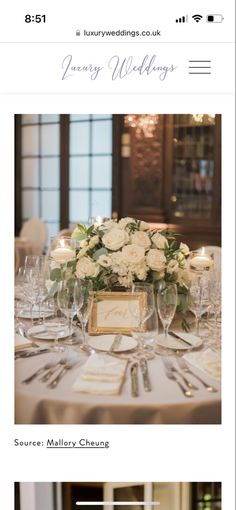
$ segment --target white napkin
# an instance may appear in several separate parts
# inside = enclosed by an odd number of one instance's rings
[[[83,367],[82,372],[78,378],[77,378],[72,387],[73,391],[83,392],[100,395],[114,395],[119,394],[123,381],[127,364],[127,360],[120,359],[103,354],[96,354],[91,355]]]
[[[212,351],[210,348],[202,352],[195,352],[187,353],[182,357],[192,365],[202,370],[215,379],[220,381],[221,377],[221,356],[219,352]]]
[[[32,347],[32,342],[22,335],[16,333],[15,336],[15,351],[30,347],[31,345]]]

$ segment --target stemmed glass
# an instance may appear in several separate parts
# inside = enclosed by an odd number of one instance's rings
[[[221,282],[220,273],[216,271],[213,271],[209,283],[209,287],[210,309],[212,310],[213,314],[213,327],[212,325],[214,332],[214,340],[217,344],[215,345],[220,344],[221,321],[220,323],[221,305]]]
[[[131,288],[131,292],[133,297],[137,296],[138,300],[130,300],[129,305],[130,311],[132,316],[136,319],[140,333],[139,335],[139,348],[141,352],[144,347],[144,334],[141,332],[145,330],[145,324],[152,315],[154,311],[155,307],[154,294],[152,285],[148,283],[141,282],[139,283],[134,283]]]
[[[76,305],[76,312],[81,324],[82,328],[82,332],[83,342],[80,346],[81,349],[88,353],[94,352],[93,350],[88,344],[86,336],[86,328],[88,321],[90,315],[92,310],[94,295],[92,282],[89,280],[77,280],[77,284],[74,288],[74,301]]]
[[[23,283],[23,291],[25,298],[25,300],[29,302],[30,306],[31,325],[33,325],[33,308],[34,306],[37,302],[39,291],[39,286],[38,271],[34,269],[30,269],[28,268],[24,270]]]
[[[177,303],[177,288],[176,284],[167,284],[167,286],[162,289],[158,292],[157,299],[158,311],[160,319],[164,328],[165,342],[167,342],[168,335],[168,331],[175,314]]]
[[[196,319],[196,332],[197,336],[200,336],[200,321],[203,314],[209,310],[210,304],[209,290],[209,286],[205,281],[205,285],[203,280],[199,279],[190,283],[188,293],[188,305],[189,309],[194,315]]]
[[[78,308],[77,301],[76,303],[75,297],[77,292],[78,282],[76,281],[73,282],[69,281],[62,281],[59,285],[57,291],[57,305],[61,312],[65,315],[68,320],[68,324],[69,334],[70,338],[67,343],[71,345],[78,343],[78,339],[72,338],[73,330],[72,324],[74,316],[76,315]]]
[[[61,352],[65,351],[65,347],[59,344],[59,338],[61,338],[65,336],[67,327],[66,322],[64,318],[56,318],[52,320],[44,318],[44,327],[46,331],[48,334],[53,336],[54,340],[54,344],[51,348],[51,351],[56,352]]]

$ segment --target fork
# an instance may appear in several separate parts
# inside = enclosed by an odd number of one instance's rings
[[[170,367],[172,364],[167,359],[163,358],[164,368],[165,366],[165,371],[167,378],[176,382],[185,396],[191,398],[189,397],[193,397],[193,394],[183,386],[183,385],[179,380],[178,376],[175,375]]]
[[[78,363],[78,359],[74,359],[74,360],[67,361],[63,367],[60,371],[58,375],[47,385],[48,388],[53,389],[57,386],[59,382],[62,378],[67,372],[69,370],[75,367]]]
[[[55,364],[56,365],[52,367],[42,376],[44,377],[40,378],[40,382],[47,382],[55,372],[55,371],[59,369],[60,365],[64,365],[68,362],[68,358],[66,357],[65,357],[61,359]]]
[[[178,358],[178,363],[181,370],[183,372],[192,374],[195,378],[201,382],[203,386],[208,390],[206,391],[213,393],[218,391],[215,387],[205,382],[200,376],[195,374],[189,367],[183,358]]]
[[[179,375],[183,380],[187,387],[193,390],[198,390],[199,388],[195,385],[188,379],[185,376],[182,372],[183,371],[179,370],[175,367],[173,363],[171,363],[169,359],[165,359],[166,364],[166,368],[171,371]]]
[[[35,371],[32,375],[22,381],[22,383],[27,384],[28,384],[32,381],[38,376],[45,371],[49,369],[54,366],[56,362],[50,361]]]

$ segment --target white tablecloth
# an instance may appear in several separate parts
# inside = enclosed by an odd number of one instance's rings
[[[221,423],[220,384],[206,375],[194,368],[195,372],[202,376],[204,380],[214,385],[219,391],[215,393],[209,393],[198,380],[194,380],[195,384],[199,386],[199,390],[193,392],[194,398],[186,398],[181,392],[177,384],[166,377],[160,355],[148,363],[152,388],[152,392],[144,392],[142,378],[139,372],[139,387],[140,397],[131,397],[131,386],[129,370],[120,395],[116,396],[97,396],[73,392],[71,387],[81,370],[81,366],[74,368],[68,372],[55,389],[48,389],[45,384],[36,379],[28,385],[22,384],[22,380],[33,373],[36,369],[45,364],[48,358],[58,354],[49,353],[27,359],[20,359],[16,361],[15,379],[16,388],[15,403],[15,423],[20,424],[213,424]],[[81,361],[86,360],[86,355],[81,352]]]

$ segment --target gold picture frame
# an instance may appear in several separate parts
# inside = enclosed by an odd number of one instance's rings
[[[120,333],[128,335],[135,331],[145,331],[147,327],[143,326],[141,328],[138,324],[138,318],[133,315],[130,305],[132,302],[133,306],[139,306],[141,310],[145,306],[146,300],[146,294],[143,292],[138,292],[134,294],[130,292],[108,292],[100,291],[95,294],[93,307],[88,326],[88,331],[90,335],[106,334],[113,333]]]

